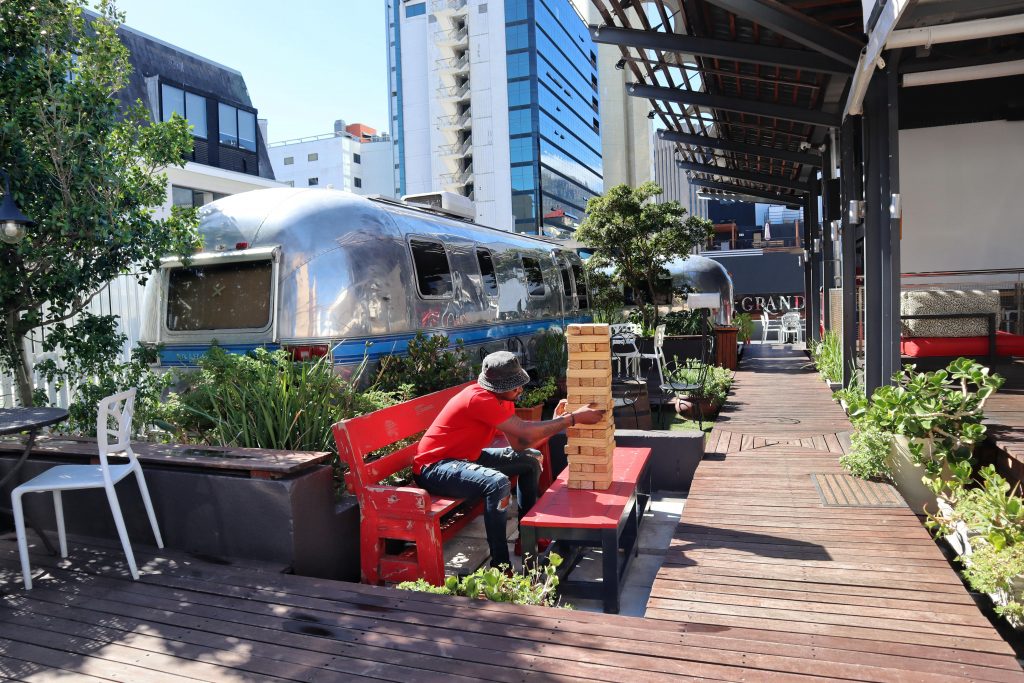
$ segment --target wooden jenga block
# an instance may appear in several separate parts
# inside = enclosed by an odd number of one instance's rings
[[[577,369],[581,369],[584,361],[576,360],[569,360],[568,363],[568,370]]]
[[[570,472],[580,472],[584,471],[584,467],[589,466],[576,462],[569,462],[569,468]],[[588,465],[591,467],[594,465]]]
[[[593,472],[595,466],[592,464],[588,464],[574,463],[574,465],[578,465],[581,471],[585,473]]]
[[[593,468],[593,472],[596,474],[610,474],[612,471],[612,463],[608,463],[600,464],[593,464],[589,466]],[[585,468],[588,465],[583,465]]]

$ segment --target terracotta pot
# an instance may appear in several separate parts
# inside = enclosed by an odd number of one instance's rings
[[[681,398],[677,397],[673,401],[677,414],[688,418],[695,419],[697,418],[693,405],[693,400],[689,398]],[[707,399],[702,399],[700,403],[701,413],[705,419],[712,417],[717,414],[720,406]]]
[[[543,408],[543,404],[539,404],[534,406],[526,407],[517,406],[515,409],[516,416],[524,420],[537,421],[542,418]]]

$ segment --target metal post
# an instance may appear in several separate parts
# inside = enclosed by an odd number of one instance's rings
[[[820,341],[821,335],[820,328],[821,324],[822,254],[820,248],[815,249],[815,243],[820,243],[821,233],[818,212],[818,202],[819,184],[817,180],[813,178],[809,181],[810,190],[806,201],[807,231],[811,248],[810,253],[810,292],[807,303],[808,307],[806,339]]]
[[[849,387],[854,378],[858,339],[857,288],[856,280],[857,260],[857,249],[856,226],[850,219],[849,205],[851,201],[858,201],[862,198],[861,188],[862,168],[857,153],[858,147],[859,117],[848,117],[841,127],[840,134],[841,167],[840,186],[840,217],[842,221],[842,236],[843,338],[842,342],[843,354],[843,385]]]
[[[888,263],[883,265],[888,272],[887,313],[891,318],[888,334],[883,341],[883,351],[887,351],[888,368],[884,376],[886,380],[902,367],[901,350],[901,239],[902,213],[900,196],[899,149],[899,82],[898,66],[901,50],[889,52],[885,71],[886,85],[885,111],[879,113],[887,118],[887,136],[888,166],[882,170],[887,172],[887,191],[883,194],[881,212],[889,219],[882,224],[888,226]]]
[[[884,276],[882,264],[882,228],[879,204],[882,193],[882,162],[888,158],[879,142],[888,138],[885,126],[887,119],[880,120],[878,102],[884,94],[884,77],[877,72],[872,78],[864,101],[863,134],[862,139],[865,177],[864,258],[865,390],[869,395],[885,381],[883,358],[883,304]],[[889,247],[886,239],[886,253]]]
[[[835,257],[834,252],[834,244],[831,238],[832,233],[831,224],[832,220],[839,217],[831,214],[830,207],[836,200],[831,196],[835,190],[829,180],[835,169],[831,168],[822,168],[822,210],[821,231],[822,249],[821,253],[823,270],[822,279],[823,298],[822,317],[823,326],[826,331],[831,329],[834,324],[831,314],[831,290],[834,286]],[[827,149],[822,158],[830,159],[831,155]]]
[[[805,198],[802,215],[804,227],[802,239],[804,276],[804,307],[805,339],[810,339],[812,324],[814,295],[812,277],[812,271],[814,258],[811,252],[811,239],[809,199]]]

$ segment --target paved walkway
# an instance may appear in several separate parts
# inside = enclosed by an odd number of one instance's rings
[[[780,653],[806,660],[816,675],[884,680],[957,677],[972,680],[1024,680],[1012,651],[979,610],[924,527],[887,485],[866,485],[843,474],[838,463],[850,426],[802,351],[768,345],[750,348],[735,381],[734,393],[709,440],[709,452],[699,467],[671,548],[654,585],[646,617],[701,626],[736,639],[736,649],[747,653],[752,666],[762,657]]]

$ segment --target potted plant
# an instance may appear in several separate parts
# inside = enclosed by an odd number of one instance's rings
[[[830,330],[825,332],[821,341],[817,342],[812,340],[809,345],[810,352],[820,375],[833,391],[840,389],[842,385],[843,370],[841,340],[838,334]]]
[[[707,375],[703,387],[698,396],[678,397],[675,401],[677,412],[683,416],[694,416],[694,403],[699,399],[701,414],[706,417],[713,417],[725,402],[727,395],[732,383],[732,373],[727,369],[711,365],[706,368]],[[701,367],[699,363],[688,366],[680,366],[670,373],[671,381],[678,384],[696,384]]]
[[[517,416],[525,420],[541,420],[544,404],[548,399],[553,397],[557,391],[556,378],[548,377],[544,382],[538,385],[528,387],[520,397],[515,410]]]
[[[975,445],[984,439],[986,428],[982,423],[984,403],[1005,381],[973,360],[958,358],[945,369],[933,372],[917,372],[911,364],[894,375],[892,384],[879,387],[868,400],[851,407],[850,417],[862,424],[870,424],[893,437],[887,465],[895,484],[916,514],[924,514],[928,505],[934,506],[936,498],[934,487],[927,484],[926,479],[937,479],[943,482],[952,482],[959,463],[970,461]]]
[[[742,358],[742,353],[746,346],[750,344],[754,330],[754,322],[750,313],[742,312],[734,315],[733,320],[733,325],[738,330],[737,334],[739,342],[737,356]]]
[[[566,381],[568,358],[566,339],[563,333],[555,329],[550,329],[537,335],[535,344],[535,363],[538,376],[544,380],[552,378],[556,381],[558,396],[566,396]]]

